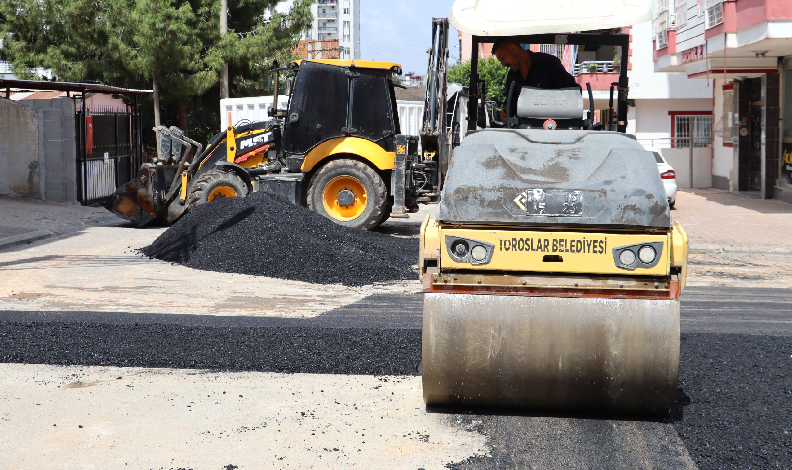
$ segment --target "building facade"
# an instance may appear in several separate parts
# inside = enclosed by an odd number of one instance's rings
[[[334,58],[359,60],[361,56],[360,39],[360,0],[316,0],[311,9],[314,19],[310,27],[305,29],[298,52],[302,58]],[[289,11],[293,4],[293,0],[283,0],[269,13],[273,15],[276,11],[284,14]]]
[[[683,73],[689,81],[714,80],[712,108],[713,134],[712,186],[761,198],[776,198],[792,202],[792,2],[784,0],[664,0],[655,5],[652,43],[655,70],[660,72]]]

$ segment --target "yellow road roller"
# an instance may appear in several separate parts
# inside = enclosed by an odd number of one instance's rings
[[[422,360],[423,392],[426,405],[523,408],[546,410],[663,414],[673,407],[677,387],[680,340],[679,296],[685,285],[688,238],[680,224],[673,222],[664,189],[654,158],[630,135],[625,134],[627,102],[627,70],[619,76],[616,114],[612,122],[596,125],[591,111],[586,118],[580,91],[526,89],[509,91],[520,94],[515,106],[508,106],[508,123],[500,129],[483,127],[475,115],[469,116],[470,129],[451,159],[435,218],[427,216],[421,227],[420,273],[424,292]],[[517,36],[521,44],[629,44],[626,35],[607,33]],[[471,74],[471,110],[475,110],[478,88],[475,57]],[[477,36],[474,30],[472,51],[479,51],[479,44],[497,41],[498,35]],[[479,4],[458,0],[450,22],[464,32],[465,23],[453,20],[460,4]]]

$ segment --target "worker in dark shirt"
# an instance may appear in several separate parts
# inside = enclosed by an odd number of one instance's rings
[[[492,53],[501,63],[505,67],[510,68],[506,80],[506,94],[510,90],[511,84],[516,81],[518,91],[525,86],[546,89],[558,89],[575,87],[582,90],[572,75],[567,72],[557,57],[544,53],[526,50],[515,40],[511,38],[500,38],[493,43]],[[507,119],[506,112],[509,102],[501,112],[501,122],[505,123]],[[512,98],[515,103],[520,93],[516,93]]]

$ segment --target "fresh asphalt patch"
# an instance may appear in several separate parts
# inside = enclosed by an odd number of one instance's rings
[[[630,442],[614,442],[625,434],[608,432],[606,426],[632,426],[644,448],[667,456],[666,460],[647,460],[656,468],[684,468],[684,461],[661,439],[652,438],[675,429],[695,464],[702,469],[739,468],[792,468],[792,328],[787,320],[791,295],[784,289],[725,289],[687,288],[681,302],[682,324],[680,377],[676,408],[670,416],[652,420],[599,420],[568,418],[564,427],[571,430],[554,440],[545,435],[544,440],[525,438],[529,421],[543,418],[537,415],[485,414],[469,409],[458,416],[489,437],[490,455],[458,464],[455,468],[523,468],[527,454],[554,450],[564,440],[572,447],[595,445],[597,462],[631,465],[637,459],[617,454],[607,446],[629,448]],[[310,319],[290,319],[83,312],[0,312],[0,362],[22,363],[207,369],[229,371],[301,372],[334,374],[413,375],[420,374],[422,298],[420,294],[382,294]],[[566,466],[560,459],[558,468],[576,468],[576,455],[569,454]]]

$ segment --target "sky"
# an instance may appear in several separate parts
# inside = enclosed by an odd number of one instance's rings
[[[448,18],[454,0],[405,0],[385,2],[381,0],[360,0],[361,40],[361,59],[388,61],[400,63],[404,72],[414,72],[422,76],[426,73],[428,57],[426,51],[431,45],[432,17]],[[456,29],[449,27],[449,47],[450,51],[449,64],[456,63],[460,55]]]

